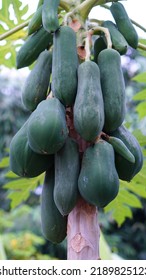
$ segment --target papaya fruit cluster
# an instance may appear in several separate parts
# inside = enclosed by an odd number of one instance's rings
[[[10,146],[10,169],[19,176],[31,178],[45,172],[45,176],[41,199],[41,217],[43,234],[49,240],[55,243],[61,242],[66,237],[67,216],[75,206],[80,196],[89,203],[98,207],[104,207],[117,196],[119,189],[119,179],[130,181],[142,169],[143,159],[142,152],[138,142],[123,124],[125,116],[125,86],[121,64],[120,54],[125,53],[128,44],[136,48],[133,28],[120,3],[114,3],[110,6],[118,28],[112,23],[107,22],[103,24],[109,29],[113,42],[113,48],[107,49],[104,41],[96,41],[94,47],[94,60],[86,60],[79,63],[77,47],[76,33],[70,26],[59,26],[57,13],[59,1],[44,0],[34,15],[29,26],[29,37],[19,51],[17,55],[17,69],[27,66],[37,60],[25,83],[22,93],[22,101],[24,105],[31,113],[29,118],[12,139]],[[130,34],[131,42],[124,34]],[[72,114],[68,115],[69,110]],[[120,23],[124,20],[124,24]]]

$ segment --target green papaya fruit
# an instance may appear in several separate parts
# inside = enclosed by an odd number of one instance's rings
[[[113,132],[112,133],[111,135],[118,138],[123,141],[123,142],[127,147],[133,155],[135,158],[135,162],[133,163],[130,162],[124,158],[124,157],[117,153],[115,153],[115,162],[117,171],[120,179],[127,181],[131,181],[134,176],[140,171],[143,165],[143,157],[142,153],[141,148],[137,140],[131,132],[123,125],[121,125],[118,129]]]
[[[121,59],[120,55],[116,50],[112,49],[106,49],[102,51],[101,51],[98,57],[98,63],[100,71],[101,77],[101,86],[103,95],[104,103],[105,118],[104,129],[105,132],[113,131],[117,129],[122,123],[125,117],[125,86],[123,74],[121,66]]]
[[[128,46],[128,44],[126,40],[122,34],[120,33],[115,24],[111,21],[107,20],[108,21],[104,21],[102,25],[103,27],[108,28],[108,29],[110,33],[112,43],[112,47],[120,53],[120,55],[122,55],[126,54]]]
[[[12,139],[10,145],[10,169],[16,174],[21,177],[26,177],[30,178],[35,177],[39,175],[47,170],[53,165],[54,161],[54,156],[52,155],[40,155],[34,152],[30,147],[28,141],[27,132],[28,124],[28,120],[20,129],[15,135]]]
[[[94,55],[93,53],[94,57],[94,62],[97,63],[99,53],[103,50],[107,48],[107,46],[105,42],[103,37],[101,36],[97,38],[94,43],[94,50],[93,51]]]
[[[38,2],[37,9],[41,6],[43,5],[44,0],[39,0]]]
[[[58,10],[59,5],[60,1],[61,0],[44,0],[42,12],[42,20],[44,29],[48,32],[55,32],[59,27]]]
[[[130,19],[124,6],[119,2],[113,2],[111,6],[110,5],[110,10],[113,16],[115,21],[118,28],[118,29],[125,38],[128,43],[131,47],[136,49],[138,45],[138,35]]]
[[[68,134],[68,130],[66,122],[65,113],[65,109],[64,107],[57,98],[48,98],[48,99],[40,102],[36,109],[31,115],[29,119],[28,126],[28,139],[30,147],[37,153],[42,154],[52,154],[56,153],[59,149],[61,149],[65,142],[67,138]]]
[[[52,45],[53,41],[53,37],[51,33],[50,35],[42,26],[39,30],[27,38],[27,39],[18,52],[16,56],[16,65],[17,69],[24,68],[22,67],[30,66],[38,57],[40,53],[46,49],[49,49]]]
[[[78,185],[79,191],[82,197],[89,203],[98,207],[104,207],[110,203],[117,195],[119,190],[119,180],[117,172],[115,166],[115,162],[114,151],[112,145],[107,142],[103,140],[99,140],[96,144],[87,148],[84,152],[82,162],[81,169],[78,181]]]
[[[42,24],[42,5],[40,5],[32,17],[28,25],[28,35],[30,35],[34,33],[39,30]]]
[[[76,204],[78,196],[78,179],[80,167],[78,144],[71,138],[67,138],[66,142],[62,148],[55,154],[55,177],[54,196],[54,200],[57,207],[60,212],[63,216],[69,214]]]
[[[116,137],[110,136],[109,135],[108,141],[113,147],[116,152],[121,155],[130,162],[134,163],[135,162],[135,158],[134,156],[127,147],[122,140]]]
[[[74,125],[76,130],[84,140],[89,141],[94,141],[95,139],[99,134],[102,130],[104,123],[104,107],[100,81],[100,74],[98,65],[95,62],[91,61],[86,61],[81,64],[80,65],[78,69],[78,82],[77,95],[75,101],[73,112],[74,112]]]
[[[27,110],[33,111],[35,110],[37,106],[41,101],[46,99],[47,95],[48,88],[50,83],[50,79],[52,66],[52,53],[49,51],[45,50],[40,54],[34,67],[27,78],[22,91],[22,101]]]
[[[54,166],[53,168],[46,172],[45,178],[42,191],[41,198],[41,225],[43,234],[46,239],[53,243],[59,243],[63,241],[65,239],[67,230],[67,217],[63,217],[60,213],[55,204],[53,195],[54,185]]]
[[[53,51],[52,72],[52,91],[55,96],[56,97],[65,105],[73,105],[75,99],[77,88],[77,74],[78,60],[76,42],[76,35],[72,28],[68,26],[62,26],[58,31],[54,33],[54,38],[53,40],[54,44]]]

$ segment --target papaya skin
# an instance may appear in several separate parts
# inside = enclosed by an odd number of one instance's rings
[[[136,31],[128,15],[124,6],[119,2],[115,2],[111,4],[110,10],[113,16],[115,21],[118,28],[118,29],[125,38],[128,43],[132,48],[136,49],[138,45],[138,36]]]
[[[50,33],[52,32],[52,33],[58,30],[59,26],[58,13],[58,9],[60,1],[58,0],[44,0],[43,6],[42,9],[42,20],[43,26],[46,31]]]
[[[132,163],[130,162],[120,155],[116,153],[115,154],[115,163],[118,174],[120,179],[125,181],[129,181],[130,182],[135,175],[140,171],[143,165],[143,157],[141,148],[137,140],[132,134],[133,133],[129,132],[127,128],[123,125],[121,125],[118,129],[111,133],[111,135],[118,138],[122,140],[123,142],[134,156],[135,158],[135,163]]]
[[[66,123],[65,113],[65,109],[64,107],[57,98],[48,98],[48,99],[41,101],[37,107],[35,111],[33,111],[29,119],[28,126],[28,138],[29,144],[33,151],[37,153],[45,155],[46,154],[55,154],[58,150],[62,148],[68,136],[68,129]]]
[[[112,47],[120,53],[120,55],[122,55],[126,54],[128,48],[128,44],[125,38],[124,37],[117,28],[117,27],[112,21],[106,20],[108,21],[104,21],[102,25],[103,27],[108,28],[108,29],[110,33],[112,43]]]
[[[68,26],[62,26],[59,30],[54,33],[53,39],[54,45],[53,50],[52,73],[52,89],[53,95],[57,98],[66,106],[72,106],[74,103],[76,95],[77,89],[77,76],[78,60],[76,44],[76,35],[72,28]]]
[[[53,196],[54,184],[54,166],[49,170],[45,173],[45,177],[41,196],[41,225],[43,234],[46,239],[56,244],[61,242],[65,239],[67,230],[67,217],[63,217],[60,213],[55,204]]]
[[[102,93],[101,89],[100,78],[100,73],[98,65],[95,62],[91,61],[85,61],[79,66],[78,71],[78,82],[77,95],[75,100],[74,109],[74,125],[76,130],[83,139],[90,142],[90,141],[94,141],[98,135],[99,135],[103,128],[104,122],[104,106]]]
[[[103,140],[99,140],[96,144],[86,149],[84,153],[79,177],[78,182],[79,191],[82,197],[89,203],[98,207],[104,207],[110,203],[117,195],[119,190],[119,180],[117,172],[115,166],[115,162],[114,151],[112,145]]]
[[[102,51],[101,51],[98,57],[98,64],[100,71],[101,81],[101,85],[103,96],[104,103],[105,119],[103,131],[107,133],[115,130],[123,123],[125,116],[126,109],[125,98],[125,84],[122,70],[121,65],[121,59],[120,55],[117,50],[111,49],[106,49]]]
[[[27,38],[25,42],[22,46],[18,52],[16,56],[16,65],[17,69],[23,68],[29,66],[34,62],[35,62],[38,57],[40,53],[46,49],[48,49],[52,46],[53,42],[53,38],[52,34],[48,33],[42,26],[39,30]]]
[[[16,174],[21,177],[32,178],[37,176],[44,172],[51,167],[54,163],[54,156],[52,155],[40,155],[34,152],[29,146],[27,133],[28,121],[20,128],[20,129],[15,135],[12,139],[10,145],[10,169]]]
[[[55,175],[54,196],[54,200],[56,205],[58,209],[62,215],[68,215],[75,206],[77,202],[78,196],[78,179],[80,167],[80,161],[79,156],[78,145],[74,139],[70,138],[69,136],[64,145],[55,155]]]
[[[48,89],[50,84],[50,80],[52,63],[52,52],[45,50],[39,56],[36,63],[27,78],[24,85],[22,92],[22,102],[27,110],[32,111],[34,111],[39,103],[47,98]]]

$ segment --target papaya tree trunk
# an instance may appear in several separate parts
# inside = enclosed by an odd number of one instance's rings
[[[98,222],[98,212],[96,207],[86,203],[81,197],[73,210],[70,213],[68,217],[67,236],[67,259],[70,260],[95,260],[100,259],[99,254],[99,244],[100,230]]]
[[[67,232],[67,260],[95,260],[100,259],[99,252],[99,247],[100,229],[98,221],[98,209],[94,206],[87,203],[84,199],[80,197],[76,205],[73,210],[69,213],[68,217]],[[81,162],[83,154],[86,149],[90,144],[81,138],[77,133],[74,128],[73,119],[73,110],[70,106],[66,110],[66,115],[67,123],[69,130],[69,135],[77,141],[79,148],[80,158]]]

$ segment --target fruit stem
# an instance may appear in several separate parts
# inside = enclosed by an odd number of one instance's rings
[[[112,48],[112,43],[110,34],[108,28],[103,27],[99,26],[95,26],[97,27],[91,27],[93,28],[88,31],[92,34],[90,35],[92,35],[98,32],[99,34],[99,32],[103,32],[106,38],[107,44],[107,48]]]
[[[65,10],[65,11],[69,11],[70,10],[70,6],[69,1],[61,0],[60,1],[59,6]]]
[[[142,44],[143,43],[138,43],[138,48],[143,50],[146,51],[146,45]]]
[[[1,35],[0,36],[0,41],[3,40],[17,32],[27,26],[28,26],[28,25],[30,21],[29,19],[28,21],[26,21],[17,26],[10,30]]]
[[[85,47],[86,55],[85,60],[87,61],[91,60],[90,59],[91,50],[90,52],[91,39],[91,35],[88,31],[87,34],[85,41]]]

